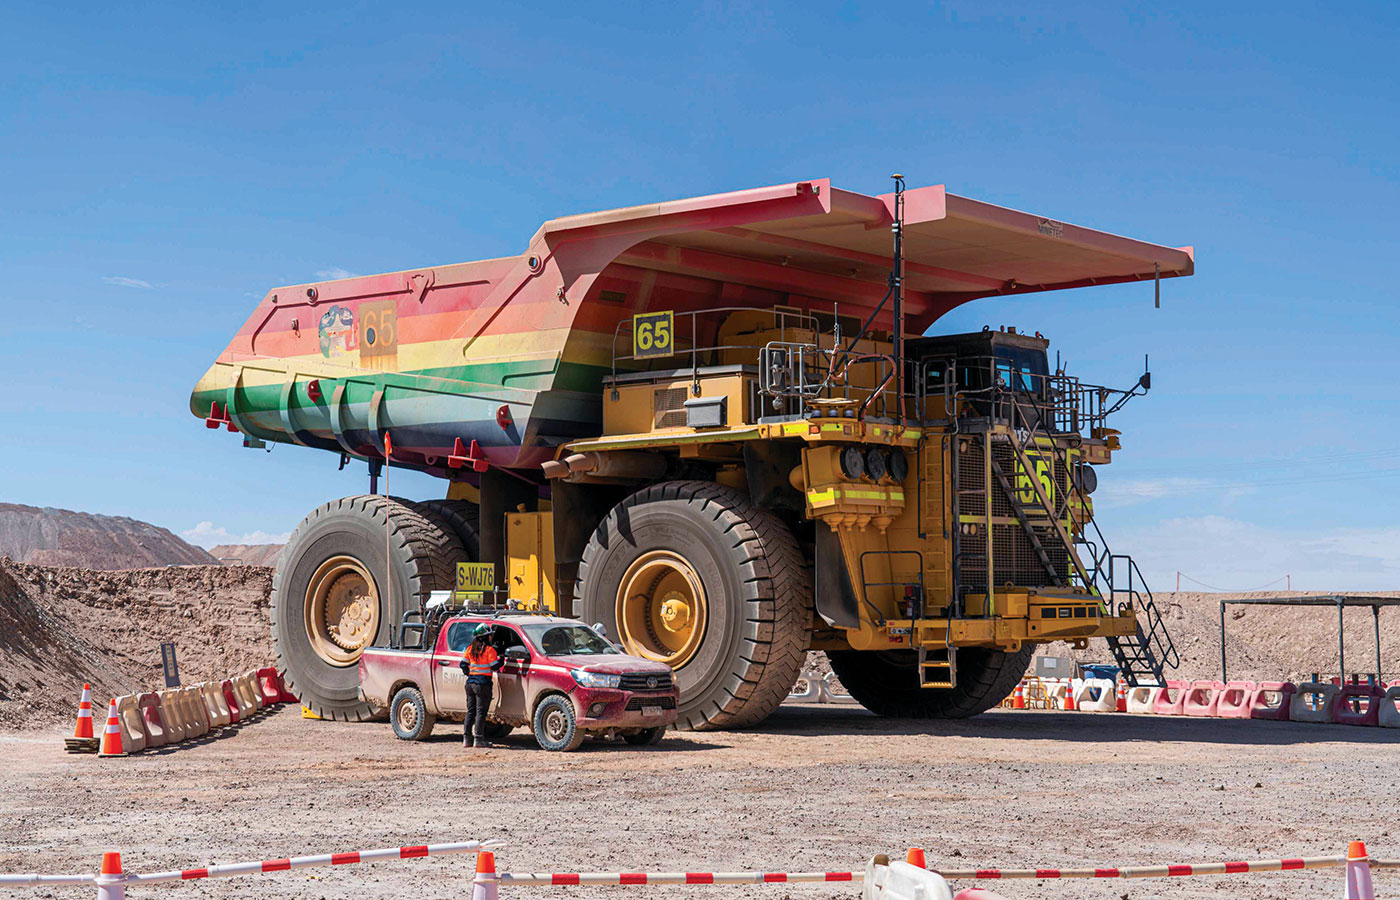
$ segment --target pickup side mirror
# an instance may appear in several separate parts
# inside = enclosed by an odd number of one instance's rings
[[[513,646],[506,649],[504,655],[506,661],[525,662],[529,662],[530,655],[527,649],[521,646]]]

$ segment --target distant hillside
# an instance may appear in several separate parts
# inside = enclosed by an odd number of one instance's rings
[[[275,566],[284,544],[258,544],[252,545],[231,544],[215,546],[208,552],[224,565]]]
[[[215,565],[217,560],[203,549],[189,544],[168,530],[132,518],[84,513],[67,510],[0,503],[0,554],[21,562],[51,566],[67,566],[107,570],[133,569],[174,565]]]

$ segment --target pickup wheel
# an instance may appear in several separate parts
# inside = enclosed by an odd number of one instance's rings
[[[827,655],[833,671],[852,698],[876,715],[893,718],[967,718],[984,712],[999,703],[1012,691],[1025,672],[1034,653],[1035,645],[1027,644],[1015,654],[983,648],[962,648],[957,651],[957,682],[954,688],[923,688],[918,685],[917,651],[828,651]]]
[[[455,562],[466,557],[460,542],[439,517],[419,511],[408,501],[376,495],[362,495],[329,502],[308,515],[294,532],[280,558],[273,583],[269,615],[279,668],[285,669],[285,685],[306,706],[324,718],[348,721],[366,720],[383,711],[358,698],[358,660],[365,647],[386,645],[392,624],[398,624],[405,609],[416,607],[434,590],[451,590],[455,580]]]
[[[651,486],[633,494],[612,510],[595,531],[583,553],[578,575],[581,614],[589,623],[602,622],[630,654],[666,663],[674,669],[680,697],[676,727],[704,730],[753,726],[771,713],[789,693],[806,655],[812,618],[810,578],[800,548],[787,526],[772,513],[753,506],[743,494],[712,482],[678,481]]]
[[[623,739],[627,744],[635,746],[651,746],[659,744],[665,737],[666,729],[663,725],[655,728],[642,729],[636,732],[624,734]]]
[[[409,741],[422,741],[428,738],[435,723],[435,718],[428,714],[422,693],[415,687],[404,687],[396,692],[390,702],[390,720],[394,733],[399,739]]]
[[[576,750],[583,742],[585,735],[578,727],[572,701],[560,694],[553,694],[543,699],[536,708],[533,720],[533,730],[537,741],[544,750],[566,752]]]

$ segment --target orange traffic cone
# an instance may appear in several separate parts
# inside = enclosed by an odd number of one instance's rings
[[[1369,866],[1367,850],[1363,841],[1351,841],[1348,847],[1345,874],[1344,900],[1376,900]]]
[[[126,878],[123,874],[120,854],[116,852],[104,852],[102,860],[101,869],[96,882],[98,890],[97,894],[98,900],[124,900],[124,893]]]
[[[1064,702],[1063,709],[1067,711],[1075,711],[1077,708],[1074,696],[1075,685],[1072,678],[1068,683]]]
[[[911,848],[907,851],[906,862],[911,865],[927,869],[925,853],[922,848]]]
[[[499,884],[496,873],[494,855],[493,851],[478,851],[476,873],[472,885],[472,900],[498,900],[498,888]]]
[[[1013,709],[1026,709],[1026,703],[1024,691],[1024,682],[1018,682],[1013,695]]]
[[[107,721],[103,736],[100,757],[116,757],[129,755],[123,750],[123,744],[115,699],[110,702]]]
[[[65,749],[69,752],[95,752],[98,748],[98,741],[94,734],[92,721],[90,685],[85,683],[81,694],[75,729],[73,736],[65,739]]]
[[[1127,712],[1127,698],[1126,685],[1124,681],[1119,680],[1117,685],[1116,704],[1116,712]]]

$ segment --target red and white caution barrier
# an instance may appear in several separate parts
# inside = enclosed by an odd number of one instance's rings
[[[498,877],[502,885],[541,886],[604,885],[699,885],[844,882],[858,881],[863,877],[861,872],[780,872],[751,871],[745,872],[650,872],[578,873],[501,873]]]

